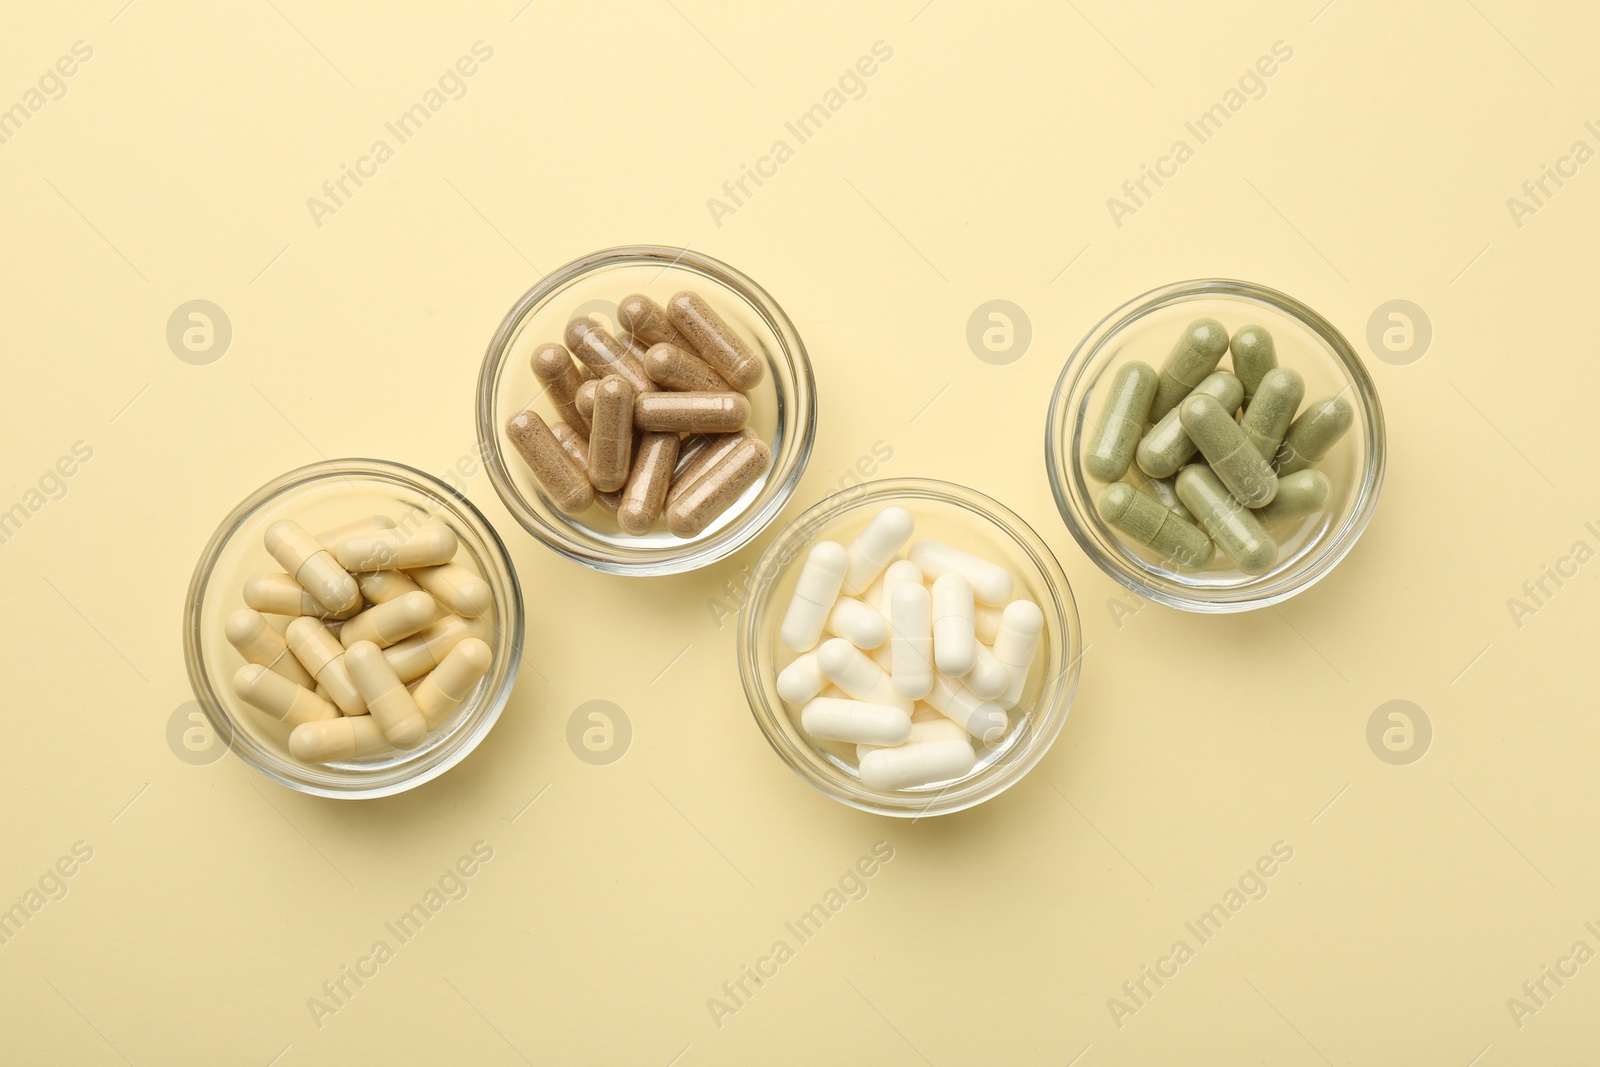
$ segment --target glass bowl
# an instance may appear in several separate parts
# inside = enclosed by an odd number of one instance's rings
[[[557,269],[534,285],[510,310],[489,344],[477,388],[477,433],[490,480],[510,513],[531,535],[562,555],[604,572],[639,575],[679,573],[707,566],[737,551],[762,531],[790,500],[810,457],[816,425],[816,388],[807,353],[791,321],[769,294],[748,277],[715,259],[684,250],[649,245],[600,250]],[[749,343],[766,368],[762,380],[747,395],[752,407],[749,427],[771,446],[772,462],[767,472],[699,535],[685,539],[670,534],[663,522],[643,537],[623,533],[612,515],[596,504],[575,517],[558,510],[503,433],[508,418],[532,405],[549,419],[556,415],[531,367],[530,356],[542,342],[561,342],[569,319],[590,315],[615,336],[620,336],[617,302],[629,294],[645,293],[661,304],[682,289],[695,289]]]
[[[256,769],[285,786],[313,795],[350,799],[389,796],[421,785],[456,765],[482,741],[498,719],[511,693],[521,656],[524,620],[520,589],[506,549],[484,517],[470,502],[433,476],[399,463],[352,457],[320,462],[285,473],[252,493],[227,516],[210,539],[196,567],[184,608],[184,647],[191,686],[220,741]],[[293,518],[313,534],[371,514],[386,514],[401,525],[414,508],[422,518],[437,518],[455,531],[460,544],[454,561],[476,571],[490,584],[495,603],[486,640],[493,652],[493,665],[459,707],[414,750],[382,753],[349,761],[312,765],[295,760],[287,752],[289,730],[236,696],[231,678],[245,661],[223,633],[227,618],[242,606],[244,580],[258,572],[283,570],[263,546],[263,530],[278,519]],[[288,617],[267,616],[282,626]]]
[[[1156,602],[1188,611],[1219,613],[1251,610],[1282,602],[1326,576],[1357,542],[1375,511],[1385,467],[1385,431],[1382,411],[1371,377],[1345,337],[1321,315],[1290,296],[1253,283],[1222,279],[1206,279],[1173,284],[1139,296],[1106,316],[1083,339],[1066,364],[1052,396],[1044,443],[1049,479],[1060,513],[1075,539],[1102,570],[1125,587]],[[1273,336],[1280,366],[1295,368],[1305,379],[1304,404],[1336,394],[1346,397],[1354,411],[1354,424],[1315,467],[1328,476],[1332,490],[1324,509],[1271,530],[1279,548],[1277,563],[1264,574],[1245,574],[1219,551],[1208,566],[1198,569],[1176,568],[1156,551],[1132,542],[1102,518],[1095,501],[1104,484],[1087,476],[1081,460],[1105,401],[1103,389],[1126,363],[1140,359],[1157,370],[1187,325],[1199,317],[1214,317],[1231,333],[1248,324],[1265,327]],[[1126,479],[1138,484],[1146,481],[1135,463]],[[1231,367],[1231,357],[1225,353],[1219,370]]]
[[[908,478],[872,482],[831,495],[794,520],[768,548],[757,565],[740,618],[739,659],[741,678],[756,722],[778,755],[802,778],[833,799],[866,812],[913,818],[954,813],[987,801],[1016,783],[1042,759],[1064,726],[1077,683],[1082,635],[1068,580],[1048,547],[1022,519],[992,499],[967,488],[936,480]],[[994,744],[980,744],[974,769],[958,779],[887,793],[864,787],[855,768],[854,747],[814,741],[804,733],[778,693],[775,676],[795,655],[779,641],[779,631],[807,551],[820,538],[848,545],[882,508],[896,504],[909,510],[917,523],[912,542],[928,536],[1001,563],[1011,570],[1017,583],[1013,598],[1028,597],[1042,609],[1045,623],[1030,674],[1005,736]]]

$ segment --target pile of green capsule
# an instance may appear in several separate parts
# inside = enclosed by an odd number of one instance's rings
[[[1279,366],[1271,333],[1257,325],[1244,325],[1231,336],[1217,320],[1202,317],[1189,325],[1158,371],[1141,361],[1124,364],[1112,379],[1100,421],[1083,458],[1086,473],[1107,484],[1097,500],[1101,516],[1112,526],[1181,568],[1198,569],[1210,564],[1218,547],[1244,574],[1264,574],[1277,563],[1278,545],[1271,531],[1324,508],[1332,493],[1328,477],[1311,466],[1325,456],[1354,422],[1353,407],[1339,395],[1313,401],[1301,409],[1305,381],[1295,369]],[[1217,369],[1224,355],[1231,351],[1232,372]],[[1138,485],[1126,479],[1134,467],[1145,476]]]

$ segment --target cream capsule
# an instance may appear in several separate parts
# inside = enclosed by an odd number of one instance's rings
[[[1271,503],[1254,511],[1256,519],[1265,527],[1283,523],[1322,510],[1331,495],[1331,484],[1326,475],[1316,469],[1305,469],[1280,477],[1278,494]]]
[[[596,389],[590,432],[588,479],[598,491],[621,490],[626,483],[632,461],[634,421],[633,417],[634,389],[623,376],[612,374],[602,379]]]
[[[316,682],[291,653],[283,636],[271,626],[259,611],[244,607],[231,615],[224,627],[225,636],[247,662],[264,666],[303,687],[312,689]]]
[[[992,641],[993,657],[1004,665],[1008,674],[1007,686],[998,701],[1007,707],[1015,707],[1020,701],[1044,627],[1044,617],[1040,607],[1031,600],[1019,599],[1007,605],[1003,613],[999,629]]]
[[[1227,554],[1242,571],[1248,574],[1261,574],[1271,569],[1277,559],[1277,546],[1255,515],[1231,495],[1212,469],[1197,462],[1186,467],[1179,473],[1176,485],[1180,498],[1198,520],[1210,539]]]
[[[1084,468],[1091,477],[1108,482],[1120,479],[1126,472],[1134,457],[1156,389],[1158,375],[1151,367],[1141,361],[1133,361],[1120,368],[1110,385],[1098,428],[1084,458]]]
[[[1005,568],[979,557],[934,540],[921,540],[911,546],[909,558],[920,566],[925,575],[936,580],[945,574],[956,573],[966,578],[971,585],[977,602],[993,606],[1002,606],[1010,599],[1014,583],[1013,576]]]
[[[771,463],[771,451],[765,443],[754,437],[746,437],[735,444],[723,459],[693,482],[676,502],[672,501],[670,491],[667,513],[668,529],[675,537],[688,538],[697,536],[728,509],[766,473]]]
[[[844,547],[836,542],[824,540],[815,544],[810,550],[797,579],[795,590],[780,627],[780,637],[785,646],[796,652],[804,652],[814,647],[821,637],[839,594],[848,562],[848,555]]]
[[[361,715],[367,710],[365,702],[349,674],[344,655],[347,649],[317,619],[302,616],[290,623],[286,635],[289,648],[345,715]]]
[[[417,568],[407,572],[412,580],[448,610],[463,617],[476,617],[491,610],[494,604],[492,590],[488,582],[468,568],[460,564],[450,562],[427,567]]]
[[[904,708],[909,716],[914,702],[900,696],[893,686],[890,676],[871,659],[849,642],[840,638],[831,638],[818,648],[818,662],[824,676],[852,698],[870,703],[887,704]]]
[[[533,374],[545,387],[547,393],[563,420],[587,433],[588,423],[576,408],[576,393],[584,380],[565,347],[555,343],[545,343],[535,349],[530,358]]]
[[[565,330],[566,343],[571,352],[600,378],[619,376],[628,382],[637,393],[652,392],[657,388],[645,372],[642,363],[626,346],[589,317],[571,320]]]
[[[1333,396],[1313,402],[1291,423],[1276,457],[1276,469],[1280,475],[1295,473],[1322,459],[1352,425],[1355,415],[1350,404],[1341,397]]]
[[[1209,562],[1216,553],[1211,538],[1197,525],[1177,515],[1127,482],[1116,482],[1104,488],[1098,499],[1098,509],[1104,520],[1140,544],[1150,548],[1167,560],[1187,568],[1199,568]]]
[[[924,744],[936,741],[959,741],[971,748],[970,736],[959,725],[923,704],[918,703],[917,711],[923,718],[912,717],[910,734],[905,744],[910,745]],[[858,743],[856,749],[858,762],[869,752],[888,746]]]
[[[558,421],[549,425],[550,432],[582,474],[583,482],[587,485],[588,447],[587,433],[581,435],[564,421]],[[610,513],[615,514],[620,507],[623,491],[619,490],[605,493],[592,492],[594,502]]]
[[[830,684],[821,671],[816,651],[810,651],[801,654],[777,675],[776,687],[781,698],[790,704],[803,704],[822,692]]]
[[[741,337],[696,292],[684,291],[676,294],[668,301],[667,312],[670,321],[688,341],[698,355],[715,369],[735,389],[747,391],[760,382],[763,376],[763,365]]]
[[[410,682],[435,669],[456,645],[469,638],[488,639],[490,627],[486,617],[467,619],[451,615],[439,620],[425,630],[381,651],[397,675],[404,682]]]
[[[385,738],[377,722],[369,715],[303,723],[295,727],[289,738],[289,752],[297,759],[307,763],[327,763],[345,761],[390,751],[394,748]]]
[[[676,433],[646,431],[641,434],[637,453],[632,462],[629,477],[621,492],[621,498],[617,511],[618,523],[624,531],[634,535],[643,535],[653,529],[665,507],[672,472],[675,466],[681,441]]]
[[[1248,507],[1260,507],[1270,502],[1277,492],[1277,477],[1271,466],[1232,417],[1213,397],[1194,394],[1179,404],[1180,419],[1185,429],[1220,481],[1237,500]]]
[[[919,700],[927,696],[933,686],[934,668],[934,647],[931,594],[921,583],[908,581],[897,585],[890,596],[891,653],[891,682],[898,695],[905,699]]]
[[[961,679],[965,687],[980,699],[1000,702],[1009,685],[1010,679],[1009,671],[985,645],[974,642],[974,659],[972,669]]]
[[[426,721],[416,703],[378,647],[370,642],[356,642],[346,653],[348,668],[373,718],[379,725],[386,740],[397,748],[406,749],[417,748],[424,740],[427,733]]]
[[[1153,421],[1158,421],[1177,405],[1194,387],[1215,370],[1223,354],[1229,349],[1229,335],[1220,323],[1210,318],[1201,318],[1191,323],[1169,354],[1160,371],[1156,392],[1148,417]]]
[[[449,562],[457,551],[458,537],[450,527],[438,519],[431,519],[409,534],[403,530],[386,531],[348,539],[340,544],[338,558],[341,565],[353,571],[401,570],[436,565]]]
[[[950,572],[941,575],[934,581],[932,589],[932,630],[935,661],[938,670],[951,677],[962,677],[972,670],[976,653],[976,643],[974,612],[975,605],[972,585],[961,573]]]
[[[806,704],[801,713],[801,727],[814,739],[889,746],[902,744],[909,738],[911,730],[909,712],[901,706],[869,703],[856,700],[817,697]]]
[[[939,740],[926,743],[876,749],[865,754],[860,761],[858,771],[862,783],[869,788],[885,791],[908,789],[957,778],[969,773],[975,764],[975,752],[967,740]]]
[[[657,392],[638,395],[633,404],[633,419],[637,428],[644,431],[662,432],[719,434],[737,432],[748,423],[751,408],[748,399],[736,392]]]
[[[961,725],[968,733],[986,743],[993,744],[1002,739],[1009,724],[1005,710],[999,703],[979,698],[964,686],[960,681],[936,672],[932,688],[924,700],[937,711]]]
[[[291,520],[280,520],[267,527],[264,536],[265,548],[293,579],[329,611],[340,612],[359,607],[361,600],[359,589],[353,577],[340,566],[329,552],[299,524]]]
[[[292,729],[303,723],[340,717],[340,711],[336,706],[318,695],[259,664],[246,664],[237,671],[233,680],[234,688],[239,697]]]
[[[344,541],[355,536],[363,536],[380,531],[395,528],[395,522],[386,515],[375,514],[367,517],[342,524],[317,536],[318,543],[337,558],[337,548]]]
[[[388,602],[376,605],[352,618],[342,628],[338,638],[346,650],[358,641],[368,641],[383,649],[422,630],[435,621],[439,613],[439,604],[429,593],[419,590]]]
[[[408,593],[418,591],[419,587],[415,581],[404,572],[397,570],[382,570],[362,573],[355,575],[363,598],[372,604],[382,604],[396,599]]]
[[[307,615],[327,619],[343,619],[353,616],[362,608],[359,596],[354,606],[340,611],[330,611],[289,575],[279,572],[264,572],[252,576],[244,582],[243,597],[246,606],[263,613],[294,616]]]
[[[647,350],[642,362],[646,373],[661,389],[674,391],[724,393],[732,390],[732,386],[708,364],[676,343],[653,343]]]
[[[692,354],[693,350],[689,342],[672,324],[665,310],[652,299],[644,294],[635,293],[624,297],[618,304],[618,323],[633,339],[648,348],[658,344],[670,344]]]
[[[441,724],[470,693],[492,664],[492,651],[485,641],[475,638],[466,638],[454,647],[439,666],[419,680],[411,690],[413,698],[422,714],[429,732]]]
[[[844,590],[851,595],[859,596],[891,563],[909,540],[914,530],[914,519],[908,510],[898,506],[889,506],[881,510],[849,547],[849,567],[845,575]]]
[[[1195,455],[1197,448],[1181,425],[1178,408],[1174,408],[1146,432],[1137,445],[1135,455],[1138,469],[1153,480],[1172,476]],[[1227,372],[1218,371],[1208,375],[1190,394],[1214,395],[1225,410],[1233,412],[1243,399],[1243,386],[1238,378]]]
[[[826,633],[844,638],[862,650],[869,651],[879,648],[888,637],[889,627],[888,621],[875,609],[858,599],[847,597],[840,597],[833,606],[826,623]]]
[[[1304,394],[1304,383],[1300,374],[1291,368],[1275,368],[1265,373],[1259,382],[1254,396],[1240,421],[1240,428],[1256,448],[1266,462],[1271,463],[1275,458],[1285,434],[1295,415]]]
[[[594,502],[595,492],[585,470],[578,468],[540,415],[531,411],[523,411],[511,417],[506,424],[506,432],[513,445],[532,471],[555,507],[566,514],[579,514]]]

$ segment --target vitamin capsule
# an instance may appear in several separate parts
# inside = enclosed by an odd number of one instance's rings
[[[831,638],[817,649],[819,666],[824,676],[851,698],[870,703],[886,704],[903,708],[909,717],[914,701],[899,696],[886,672],[864,653],[842,638]]]
[[[584,381],[567,350],[561,344],[547,343],[537,347],[530,358],[534,375],[544,386],[552,402],[567,423],[588,432],[588,421],[576,408],[576,393]]]
[[[302,617],[291,622],[285,634],[289,648],[335,704],[345,715],[361,715],[368,709],[348,670],[348,665],[344,657],[346,649],[316,618]]]
[[[742,440],[756,438],[752,431],[745,429],[732,434],[722,435],[695,435],[685,439],[685,445],[680,452],[680,461],[674,473],[667,504],[669,509],[699,477],[723,461]],[[701,442],[697,445],[690,445],[690,441]]]
[[[355,576],[364,599],[372,604],[382,604],[399,598],[407,593],[418,591],[419,587],[416,582],[404,572],[397,570],[378,570],[359,574]]]
[[[801,726],[814,739],[890,746],[902,744],[909,738],[911,730],[909,712],[900,706],[877,704],[854,700],[817,697],[806,704],[802,711]]]
[[[463,617],[476,617],[493,609],[493,594],[489,583],[465,566],[451,562],[428,567],[416,568],[409,572],[410,578],[448,610]]]
[[[1002,739],[1009,724],[1003,707],[995,702],[980,699],[963,685],[960,681],[936,672],[933,685],[925,701],[942,714],[956,722],[971,735],[990,745]]]
[[[1136,457],[1138,469],[1153,480],[1172,476],[1195,455],[1197,448],[1182,426],[1178,409],[1174,408],[1150,429],[1137,444]],[[1224,409],[1232,413],[1243,399],[1243,387],[1238,378],[1228,372],[1214,372],[1197,385],[1190,395],[1202,394],[1214,396]]]
[[[586,423],[592,419],[595,393],[599,383],[599,379],[589,379],[580,386],[575,397],[575,406]]]
[[[1187,522],[1194,524],[1194,517],[1177,497],[1173,478],[1148,479],[1137,486],[1170,510],[1173,514]]]
[[[439,613],[439,605],[429,593],[419,590],[371,608],[350,619],[341,630],[339,640],[345,649],[360,641],[368,641],[383,649],[422,630],[435,621]]]
[[[860,600],[848,597],[839,597],[829,615],[825,629],[830,635],[845,638],[865,652],[880,648],[888,638],[889,628],[888,620],[874,608]]]
[[[1015,707],[1020,701],[1044,626],[1044,616],[1037,604],[1030,600],[1020,599],[1012,602],[1005,608],[999,630],[993,640],[993,655],[1008,671],[1008,684],[998,701],[1006,707]]]
[[[1237,501],[1227,490],[1211,468],[1198,463],[1185,467],[1178,475],[1176,486],[1181,500],[1197,518],[1210,539],[1246,574],[1261,574],[1271,569],[1277,559],[1277,546],[1252,512]]]
[[[848,562],[848,555],[843,546],[834,541],[820,541],[811,548],[797,580],[795,590],[780,628],[780,638],[787,647],[797,652],[803,652],[812,648],[820,639],[838,597]]]
[[[1198,568],[1209,562],[1214,554],[1214,545],[1205,532],[1194,524],[1178,517],[1151,497],[1145,495],[1126,482],[1117,482],[1107,486],[1100,494],[1098,505],[1101,517],[1138,543],[1154,550],[1167,560],[1186,568]]]
[[[302,723],[341,717],[339,709],[322,697],[259,664],[245,664],[236,672],[233,681],[235,691],[240,698],[292,729]]]
[[[932,627],[935,661],[938,670],[951,677],[962,677],[972,670],[976,652],[973,587],[965,577],[958,573],[950,572],[937,577],[932,586]]]
[[[897,560],[890,564],[875,584],[879,595],[877,603],[881,614],[889,617],[894,593],[903,585],[912,584],[920,587],[924,585],[924,577],[920,567],[908,560]],[[849,573],[847,569],[845,587],[847,591],[849,584]]]
[[[431,731],[443,722],[471,692],[478,682],[488,671],[492,663],[492,651],[485,641],[475,638],[466,638],[456,645],[438,666],[417,682],[412,692],[412,697],[423,716],[427,730]]]
[[[1002,618],[1002,610],[991,606],[976,604],[974,614],[976,638],[983,643],[993,645],[998,633]]]
[[[1271,501],[1277,490],[1277,478],[1269,462],[1264,459],[1229,413],[1212,397],[1203,394],[1186,398],[1179,406],[1180,418],[1186,433],[1191,437],[1217,477],[1237,500],[1249,507],[1259,507]]]
[[[587,486],[588,446],[587,433],[581,435],[564,421],[558,421],[549,425],[551,433],[581,473],[582,480]],[[620,507],[623,490],[603,493],[593,492],[593,500],[610,513],[615,514]]]
[[[590,318],[585,317],[569,321],[565,331],[566,345],[577,358],[591,369],[597,377],[620,376],[630,384],[636,393],[652,392],[657,388],[647,375],[640,360],[621,342]]]
[[[337,547],[344,541],[355,536],[362,536],[382,530],[395,528],[395,522],[387,516],[377,514],[346,523],[318,535],[317,539],[322,548],[337,557]]]
[[[294,616],[307,615],[328,619],[349,618],[361,609],[360,597],[353,607],[336,612],[330,611],[289,575],[279,572],[263,572],[248,578],[243,587],[243,600],[247,606],[262,613]]]
[[[648,296],[636,293],[626,296],[618,305],[618,323],[629,335],[647,348],[661,343],[670,344],[693,354],[690,344],[670,321],[665,310]]]
[[[966,578],[971,585],[977,602],[994,606],[1002,606],[1010,599],[1013,587],[1013,576],[1005,568],[974,555],[933,540],[922,540],[912,545],[909,554],[911,561],[918,564],[926,576],[935,580],[947,573],[957,573]]]
[[[998,701],[1006,691],[1010,681],[1009,671],[988,648],[975,642],[974,647],[975,654],[972,669],[961,679],[967,689],[980,699]]]
[[[625,532],[636,535],[646,534],[654,527],[664,508],[672,471],[676,462],[680,439],[676,433],[645,432],[640,435],[638,451],[632,461],[630,474],[624,487],[617,513],[619,524]]]
[[[289,741],[289,751],[296,759],[309,763],[328,763],[350,760],[393,750],[376,722],[369,715],[303,723],[293,729]]]
[[[700,357],[709,364],[735,389],[747,391],[760,382],[763,376],[763,365],[740,336],[696,293],[684,291],[676,294],[668,301],[667,312],[669,319]]]
[[[897,586],[890,597],[891,655],[891,682],[898,695],[908,700],[919,700],[927,696],[933,685],[934,667],[934,646],[931,595],[920,582],[906,582]]]
[[[849,565],[844,582],[844,590],[851,595],[860,596],[894,559],[911,537],[914,527],[914,521],[909,511],[900,506],[889,506],[881,510],[849,547]]]
[[[1229,344],[1227,331],[1213,318],[1201,318],[1191,323],[1168,356],[1160,371],[1157,389],[1148,417],[1153,421],[1158,421],[1174,408],[1190,391],[1215,370]]]
[[[1280,477],[1278,494],[1271,503],[1255,511],[1254,516],[1265,526],[1269,527],[1322,510],[1331,495],[1331,484],[1326,475],[1315,469],[1308,468]]]
[[[513,445],[532,471],[556,508],[567,514],[579,514],[594,502],[595,493],[585,470],[576,466],[541,416],[531,410],[518,413],[507,421],[506,432]]]
[[[791,704],[803,704],[819,694],[829,685],[822,673],[814,650],[800,655],[778,674],[776,684],[780,697]]]
[[[1274,368],[1263,376],[1251,401],[1240,421],[1240,428],[1266,462],[1271,463],[1275,458],[1284,436],[1303,398],[1304,383],[1300,374],[1291,368]]]
[[[1245,390],[1244,400],[1248,402],[1252,400],[1263,377],[1278,365],[1273,338],[1267,330],[1257,325],[1245,325],[1235,332],[1230,343],[1234,373],[1240,378]]]
[[[648,376],[662,389],[679,391],[723,393],[731,391],[732,387],[711,366],[675,343],[656,343],[649,347],[642,362]]]
[[[1355,414],[1350,404],[1337,395],[1313,402],[1291,423],[1277,456],[1276,468],[1279,474],[1295,473],[1322,459],[1352,425]]]
[[[378,723],[386,740],[397,748],[410,749],[420,746],[427,735],[427,725],[418,706],[378,647],[370,642],[356,642],[346,653],[349,672],[361,693],[374,720]]]
[[[355,581],[316,540],[293,520],[280,520],[267,527],[264,536],[265,547],[286,572],[319,603],[332,612],[340,612],[359,607],[361,601],[359,589]]]
[[[909,789],[961,777],[971,771],[975,763],[975,754],[969,742],[962,740],[940,740],[871,751],[861,758],[858,771],[862,784],[870,788],[884,791]]]
[[[1126,472],[1134,457],[1156,391],[1157,373],[1144,362],[1134,361],[1123,366],[1116,374],[1108,390],[1098,429],[1084,458],[1084,468],[1091,477],[1108,482],[1120,479]]]
[[[679,538],[696,537],[737,501],[770,467],[772,453],[765,443],[752,436],[740,440],[718,464],[696,479],[676,502],[669,500],[667,515],[669,531]]]
[[[451,615],[436,622],[426,629],[382,651],[390,665],[402,682],[410,682],[437,668],[448,654],[460,643],[469,638],[487,639],[491,630],[486,617],[467,619]]]
[[[920,719],[912,717],[910,735],[905,744],[910,745],[926,744],[936,741],[958,741],[971,748],[970,737],[960,726],[919,702],[916,709],[926,718]],[[865,757],[866,753],[890,746],[858,743],[856,749],[858,761]]]
[[[351,570],[360,572],[414,568],[442,564],[450,561],[457,551],[458,537],[450,527],[437,518],[424,523],[411,533],[401,530],[383,531],[364,536],[350,538],[340,544],[337,557],[341,565]]]
[[[657,392],[638,396],[634,404],[634,422],[639,429],[649,431],[718,434],[731,433],[743,428],[750,418],[750,403],[742,394],[731,392]]]
[[[225,636],[247,662],[264,666],[306,689],[314,687],[315,681],[291,653],[283,636],[271,626],[259,611],[244,607],[231,615],[225,625]]]
[[[588,477],[595,489],[602,491],[620,490],[626,483],[630,468],[633,449],[633,407],[635,392],[627,380],[618,375],[610,375],[601,380],[596,390],[590,433]]]

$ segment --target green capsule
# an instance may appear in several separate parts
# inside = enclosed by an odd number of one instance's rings
[[[1228,334],[1220,323],[1211,318],[1200,318],[1190,324],[1162,365],[1157,390],[1148,417],[1153,421],[1158,421],[1176,406],[1194,387],[1215,370],[1222,356],[1228,350]]]
[[[1116,482],[1107,486],[1100,494],[1098,505],[1103,519],[1139,543],[1160,553],[1165,558],[1185,567],[1198,568],[1209,562],[1214,553],[1212,542],[1203,531],[1193,524],[1180,518],[1155,499],[1141,492],[1127,482]]]
[[[1179,406],[1180,422],[1221,482],[1238,501],[1249,507],[1260,507],[1271,501],[1277,490],[1277,478],[1270,463],[1263,458],[1230,414],[1213,396],[1200,394],[1187,397]]]
[[[1234,372],[1244,385],[1246,403],[1250,401],[1265,374],[1278,365],[1273,338],[1266,329],[1257,325],[1245,325],[1235,332],[1230,345]]]
[[[1091,476],[1101,481],[1111,482],[1123,477],[1132,461],[1157,384],[1157,373],[1148,365],[1138,360],[1121,367],[1113,380],[1103,409],[1098,432],[1084,459],[1084,467]]]
[[[1279,478],[1278,493],[1272,502],[1253,513],[1264,526],[1279,524],[1321,510],[1331,496],[1331,483],[1324,473],[1315,469],[1305,469]]]
[[[1160,502],[1179,518],[1192,524],[1195,522],[1194,517],[1177,497],[1172,478],[1146,479],[1134,483],[1139,489]]]
[[[1179,497],[1197,518],[1201,527],[1234,563],[1246,574],[1262,574],[1271,569],[1277,558],[1277,545],[1264,529],[1255,514],[1235,500],[1212,470],[1204,464],[1196,463],[1185,467],[1176,478],[1176,489]]]
[[[1173,475],[1195,455],[1196,447],[1183,429],[1175,407],[1150,429],[1139,442],[1136,457],[1138,468],[1152,478],[1165,478]],[[1224,409],[1230,412],[1237,409],[1243,397],[1243,386],[1233,374],[1218,370],[1209,375],[1197,385],[1190,395],[1205,394],[1216,397]]]
[[[1259,382],[1254,397],[1249,403],[1240,422],[1241,428],[1267,462],[1272,462],[1304,395],[1304,381],[1299,373],[1290,368],[1274,368],[1266,373]]]
[[[1354,413],[1350,404],[1337,395],[1312,402],[1290,425],[1276,456],[1276,468],[1279,474],[1290,474],[1306,468],[1326,455],[1353,423]]]

